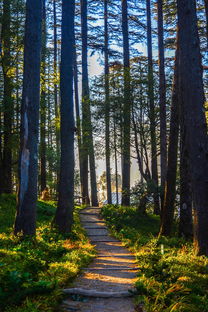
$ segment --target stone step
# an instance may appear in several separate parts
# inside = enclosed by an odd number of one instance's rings
[[[85,226],[83,227],[87,230],[107,230],[107,227],[105,226],[93,227],[95,226]]]
[[[89,233],[87,234],[90,238],[91,236],[98,237],[104,237],[104,236],[108,237],[107,234],[108,233],[102,234],[91,234]]]
[[[92,237],[90,237],[90,241],[93,243],[99,243],[97,242],[106,243],[116,242],[118,241],[111,239],[113,240],[104,240],[101,238],[102,239],[97,238],[96,240],[96,238],[92,239]]]
[[[82,270],[87,271],[121,271],[119,272],[126,271],[138,271],[139,269],[140,268],[126,267],[107,267],[109,268],[103,267],[96,267],[92,268],[85,268]]]
[[[62,291],[66,294],[74,294],[88,297],[103,298],[121,298],[133,296],[133,292],[132,290],[130,291],[103,291],[91,290],[80,288],[68,288],[70,289],[65,289]]]
[[[87,221],[82,221],[82,225],[84,226],[84,224],[88,223],[92,224],[93,223],[101,223],[105,224],[105,222],[99,219],[96,221],[97,220],[93,220],[89,221],[91,220]]]
[[[88,212],[80,212],[80,215],[89,215],[98,216],[99,214],[98,213]]]
[[[122,258],[120,259],[125,258],[123,259],[128,258],[136,259],[135,258],[135,257],[131,255],[112,255],[114,254],[106,255],[107,254],[103,255],[102,254],[100,255],[98,254],[96,258],[114,258],[112,257],[118,258]]]

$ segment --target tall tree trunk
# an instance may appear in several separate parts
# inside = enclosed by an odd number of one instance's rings
[[[164,44],[164,40],[163,17],[163,0],[157,0],[158,28],[158,38],[159,60],[159,95],[160,117],[160,156],[161,178],[161,206],[163,205],[164,195],[165,182],[167,170],[167,144],[166,109],[166,88],[165,65]]]
[[[55,125],[56,133],[56,146],[57,160],[58,158],[57,165],[57,179],[56,177],[57,183],[57,194],[58,192],[59,175],[60,167],[59,161],[60,151],[60,138],[59,121],[60,117],[58,95],[58,77],[57,68],[58,70],[57,61],[58,56],[57,39],[57,15],[56,0],[53,0],[53,11],[54,25],[53,29],[54,45],[54,99],[55,109],[56,127]]]
[[[116,129],[116,125],[115,116],[114,118],[114,150],[115,166],[115,175],[116,191],[116,203],[118,206],[119,202],[118,186],[118,163],[117,150]]]
[[[74,21],[75,1],[62,0],[62,32],[61,55],[61,74],[60,79],[61,101],[61,156],[60,173],[59,190],[58,205],[54,221],[60,232],[67,233],[71,231],[73,220],[74,194],[74,133],[75,129],[74,118],[73,93],[73,77],[74,55]]]
[[[92,206],[98,206],[97,188],[96,174],[95,159],[95,155],[93,142],[92,125],[89,130],[90,130],[89,143],[89,155],[90,169],[90,173],[91,191],[91,198]],[[89,109],[89,114],[88,112],[90,119],[90,126],[91,124],[91,120],[90,107]]]
[[[95,167],[95,156],[94,152],[93,139],[91,117],[90,103],[89,88],[88,65],[88,59],[87,55],[88,49],[88,37],[87,14],[87,0],[81,0],[81,17],[82,39],[82,135],[83,139],[82,150],[82,161],[83,183],[83,192],[82,196],[84,199],[84,203],[87,204],[89,203],[88,187],[88,157],[89,155],[90,171],[91,193],[91,200],[93,206],[98,206],[97,191],[97,187]]]
[[[179,67],[179,49],[177,45],[175,61],[174,78],[172,97],[171,113],[170,128],[169,142],[168,151],[168,157],[167,176],[165,185],[164,204],[162,208],[161,218],[161,222],[160,235],[170,235],[172,227],[174,214],[174,210],[176,189],[176,182],[177,164],[178,148],[179,126]]]
[[[185,143],[185,136],[184,129],[181,129],[181,141],[180,162],[180,210],[179,231],[179,235],[188,239],[192,238],[193,234],[193,230],[192,209],[192,203],[191,188],[190,173],[190,169],[188,165],[188,155]]]
[[[87,107],[89,104],[89,93],[88,78],[88,74],[87,45],[87,0],[81,0],[81,22],[82,44],[82,158],[81,156],[82,161],[81,166],[83,174],[83,185],[82,192],[83,204],[90,204],[89,195],[88,172],[88,131],[88,111]]]
[[[130,74],[130,65],[129,46],[129,42],[128,19],[128,7],[127,0],[122,0],[122,23],[123,45],[123,50],[124,72],[124,94],[123,117],[123,131],[122,154],[123,158],[122,175],[122,205],[126,206],[130,206],[130,131],[131,117],[130,119],[131,111],[131,97]]]
[[[74,83],[75,101],[76,120],[76,125],[77,131],[76,129],[77,135],[78,145],[79,163],[80,175],[81,189],[81,193],[83,193],[83,177],[82,168],[81,163],[82,165],[82,158],[81,160],[82,154],[82,146],[81,127],[80,106],[79,105],[79,96],[78,79],[78,75],[77,56],[76,47],[75,45],[74,58]]]
[[[3,103],[4,115],[3,130],[4,134],[3,139],[3,164],[2,162],[3,168],[2,191],[5,193],[12,193],[12,126],[14,109],[14,105],[12,96],[13,84],[11,74],[11,61],[12,63],[11,56],[11,0],[4,0],[3,3],[2,28],[2,63],[4,82],[4,94]]]
[[[21,141],[20,146],[19,173],[19,186],[16,218],[15,223],[14,233],[17,234],[22,232],[25,235],[34,235],[36,230],[36,213],[37,191],[38,163],[38,147],[39,113],[40,89],[40,61],[41,39],[42,0],[27,0],[26,5],[26,19],[24,45],[24,63],[23,86],[23,92],[21,112],[21,130],[20,137]]]
[[[159,215],[160,211],[159,203],[158,182],[158,178],[157,157],[157,153],[156,130],[156,118],[155,113],[154,92],[154,88],[153,67],[152,44],[152,36],[151,15],[150,0],[146,0],[147,18],[147,37],[148,59],[148,87],[149,109],[150,126],[151,146],[151,157],[152,165],[151,163],[152,171],[152,180],[154,188],[154,213]]]
[[[46,187],[46,48],[47,35],[46,22],[46,13],[45,0],[42,0],[43,4],[42,21],[42,47],[41,68],[41,88],[40,109],[40,170],[41,168],[40,177],[41,191],[43,191]]]
[[[202,254],[208,256],[208,196],[207,187],[208,165],[207,156],[208,152],[207,127],[204,111],[204,104],[205,100],[203,87],[202,68],[201,59],[199,38],[197,26],[196,5],[195,0],[177,0],[179,32],[180,62],[180,71],[179,69],[180,81],[181,111],[182,121],[182,126],[186,134],[185,139],[185,144],[187,149],[189,165],[191,169],[190,172],[191,184],[193,200],[193,206],[195,211],[194,230],[194,243],[197,254]]]
[[[105,37],[105,138],[106,168],[106,172],[107,192],[107,196],[108,204],[112,204],[111,178],[111,174],[110,159],[110,100],[109,79],[109,42],[108,21],[108,0],[104,0],[104,17]]]

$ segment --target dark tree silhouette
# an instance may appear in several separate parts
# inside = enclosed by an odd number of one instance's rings
[[[179,69],[180,81],[181,112],[182,122],[181,127],[186,134],[184,143],[186,146],[190,171],[191,188],[193,199],[193,205],[195,213],[194,228],[194,242],[197,254],[201,254],[208,255],[208,196],[207,187],[208,165],[208,156],[207,126],[204,111],[204,102],[205,100],[203,86],[202,69],[198,31],[197,25],[196,6],[195,0],[177,0],[179,35],[180,59],[180,65]]]
[[[27,0],[26,5],[26,19],[24,45],[24,66],[23,91],[21,113],[21,140],[19,166],[19,187],[17,209],[14,232],[17,234],[21,232],[25,235],[34,235],[36,230],[36,212],[37,190],[38,162],[38,150],[39,116],[40,88],[40,62],[41,40],[41,32],[42,0]]]
[[[74,21],[75,1],[62,0],[62,33],[61,56],[61,73],[60,80],[61,102],[61,106],[60,110],[61,116],[61,153],[60,174],[58,204],[54,222],[55,226],[57,226],[60,232],[65,233],[70,232],[73,221],[74,193],[74,134],[75,130],[74,117],[73,94],[73,77],[74,55]]]
[[[122,0],[122,23],[123,45],[123,51],[124,73],[124,95],[123,118],[123,131],[122,154],[123,159],[122,170],[122,205],[126,206],[130,206],[130,132],[131,98],[130,74],[130,66],[129,43],[128,19],[128,0]]]
[[[170,128],[169,142],[168,151],[168,158],[167,175],[165,184],[164,203],[161,213],[161,223],[160,234],[165,235],[170,235],[172,227],[174,214],[174,210],[176,190],[176,184],[177,162],[178,150],[179,128],[179,48],[177,43],[177,47],[175,59],[174,79],[172,95],[171,113]]]
[[[88,64],[88,54],[87,56],[88,48],[88,26],[87,22],[88,2],[87,0],[81,0],[81,24],[82,46],[82,136],[83,140],[82,149],[82,163],[83,183],[82,196],[84,200],[84,203],[89,204],[88,185],[88,160],[89,158],[90,170],[91,196],[91,201],[93,206],[98,206],[97,191],[96,175],[95,166],[95,155],[94,151],[93,138],[91,117],[90,100],[89,87]]]
[[[42,11],[42,47],[41,68],[41,87],[40,108],[40,172],[40,177],[41,191],[43,191],[46,187],[46,182],[47,179],[46,174],[46,107],[47,103],[46,94],[46,56],[47,48],[46,46],[47,42],[46,13],[46,5],[45,0],[42,0],[43,4]]]
[[[165,65],[164,44],[164,40],[163,17],[163,0],[158,0],[157,2],[158,28],[158,40],[159,62],[159,94],[160,116],[160,157],[161,179],[161,206],[163,205],[164,193],[165,183],[167,168],[167,143],[166,110],[166,88]]]
[[[156,130],[156,121],[155,112],[154,93],[154,89],[153,66],[152,43],[152,30],[151,15],[151,11],[150,0],[146,0],[147,18],[147,37],[148,59],[148,90],[149,112],[150,125],[151,147],[151,158],[152,176],[152,180],[154,187],[154,213],[159,215],[160,211],[159,203],[158,184],[158,178],[157,157],[157,153]]]
[[[110,100],[109,79],[109,41],[108,20],[108,6],[109,2],[108,0],[104,0],[104,14],[105,42],[104,46],[105,60],[105,141],[106,173],[107,195],[108,204],[111,204],[112,202],[111,179],[111,175],[110,158]]]

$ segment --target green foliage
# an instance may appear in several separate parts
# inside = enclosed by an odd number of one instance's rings
[[[208,259],[204,257],[198,257],[194,255],[192,244],[176,237],[168,238],[164,237],[158,238],[157,234],[159,230],[159,221],[158,217],[151,215],[142,215],[134,208],[109,205],[102,208],[102,214],[107,219],[107,223],[113,233],[135,252],[140,270],[136,284],[136,305],[145,307],[145,312],[174,312],[172,311],[183,312],[208,311],[208,291],[207,287],[208,275]]]
[[[1,195],[0,198],[0,303],[1,311],[12,312],[16,311],[20,312],[52,311],[56,310],[57,305],[62,296],[61,290],[67,283],[71,282],[83,266],[86,266],[94,255],[94,250],[87,239],[85,233],[80,224],[76,208],[74,214],[75,223],[73,227],[73,231],[70,235],[64,236],[51,229],[50,224],[55,212],[55,203],[38,201],[38,225],[36,238],[30,238],[23,240],[12,235],[12,225],[14,221],[15,207],[15,197],[10,195]]]

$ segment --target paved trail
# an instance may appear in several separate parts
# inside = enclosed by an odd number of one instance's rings
[[[94,207],[84,209],[80,213],[81,221],[92,243],[96,246],[97,252],[97,256],[94,260],[75,281],[72,288],[66,290],[66,293],[74,293],[80,295],[86,295],[86,302],[73,301],[70,299],[65,300],[63,304],[64,311],[97,312],[113,312],[117,311],[122,312],[134,312],[134,307],[132,299],[129,295],[129,290],[133,290],[133,285],[136,278],[137,268],[134,257],[127,249],[123,247],[121,242],[109,235],[109,234],[104,221],[100,217],[100,208]]]

